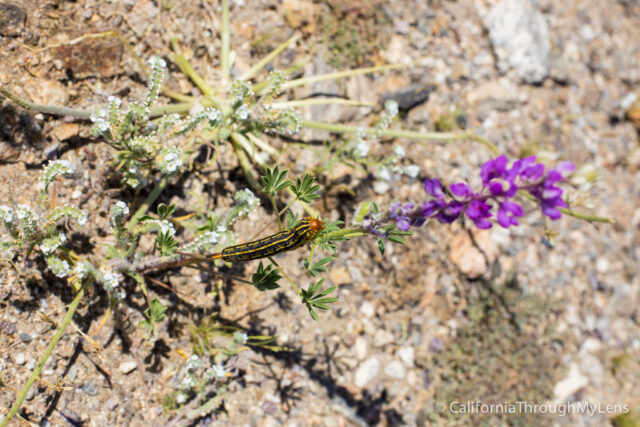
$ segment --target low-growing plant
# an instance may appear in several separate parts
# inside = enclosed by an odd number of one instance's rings
[[[335,261],[339,243],[353,238],[374,237],[383,255],[387,244],[403,244],[413,229],[435,221],[446,224],[462,220],[484,230],[496,223],[505,228],[518,225],[524,211],[518,197],[540,206],[543,216],[556,221],[564,213],[590,222],[608,220],[570,211],[572,201],[558,184],[567,184],[574,167],[565,161],[551,170],[531,156],[511,162],[503,154],[486,162],[480,169],[482,188],[472,189],[467,183],[453,183],[446,187],[435,177],[425,179],[425,198],[417,201],[396,201],[381,208],[370,199],[360,204],[351,218],[324,222],[312,204],[325,191],[318,178],[329,173],[338,162],[385,180],[398,179],[402,175],[414,180],[421,174],[418,165],[402,164],[406,150],[398,144],[390,157],[372,153],[368,141],[383,137],[449,141],[466,139],[480,142],[497,155],[495,145],[468,131],[457,133],[427,133],[389,129],[399,111],[396,103],[387,102],[376,127],[360,127],[303,120],[294,107],[322,103],[368,105],[357,101],[328,98],[299,101],[278,101],[279,97],[289,88],[317,81],[401,68],[397,65],[381,66],[289,80],[292,70],[271,72],[265,79],[257,80],[260,70],[295,40],[294,36],[232,82],[230,76],[228,2],[223,3],[221,67],[221,82],[212,86],[194,71],[173,38],[173,61],[203,93],[199,98],[162,89],[166,59],[151,57],[147,93],[140,102],[128,102],[109,96],[105,107],[88,112],[27,103],[0,85],[0,92],[23,107],[49,113],[65,114],[93,121],[92,135],[112,148],[112,169],[123,185],[149,194],[132,214],[133,201],[120,200],[111,204],[109,216],[113,236],[106,256],[78,255],[61,228],[62,221],[71,220],[83,227],[93,214],[68,205],[57,206],[52,187],[59,176],[73,178],[76,169],[66,160],[51,161],[40,175],[40,198],[32,205],[0,206],[0,216],[5,228],[0,247],[7,260],[25,260],[37,252],[53,275],[66,280],[78,292],[53,340],[0,426],[5,426],[16,415],[27,393],[71,319],[86,288],[97,282],[111,298],[106,318],[126,298],[124,280],[137,284],[148,300],[144,320],[139,326],[152,339],[157,338],[159,324],[171,309],[150,295],[146,285],[149,272],[206,262],[219,266],[226,261],[224,249],[239,241],[253,241],[236,224],[261,205],[260,196],[268,199],[279,233],[251,247],[252,258],[263,258],[249,279],[233,278],[265,292],[278,288],[283,278],[291,285],[315,322],[319,319],[318,310],[328,310],[337,300],[337,287],[326,285],[322,276]],[[177,218],[175,205],[158,203],[155,213],[148,211],[176,177],[204,167],[198,155],[202,147],[218,148],[229,143],[250,188],[235,191],[229,208],[210,211],[199,209]],[[215,410],[224,394],[225,362],[242,347],[271,345],[272,337],[248,337],[239,331],[226,332],[222,326],[215,329],[231,341],[213,353],[206,333],[194,332],[194,354],[188,357],[181,386],[164,401],[168,412],[182,408],[190,401],[199,401],[198,413]],[[302,128],[327,130],[345,136],[327,143],[312,170],[316,172],[289,176],[289,170],[277,164],[279,150],[266,140],[266,136],[292,136]],[[303,288],[270,256],[257,256],[266,244],[279,245],[271,254],[310,244],[310,251],[303,264],[308,278]],[[302,210],[315,221],[311,230],[298,226]],[[154,106],[161,93],[180,102],[172,105]],[[152,249],[140,244],[146,235],[154,238]]]

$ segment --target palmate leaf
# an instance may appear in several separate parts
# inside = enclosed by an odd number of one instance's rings
[[[316,193],[320,188],[320,185],[314,183],[314,178],[307,174],[306,173],[302,179],[298,177],[295,184],[293,184],[292,189],[298,200],[300,200],[306,203],[309,203],[313,200],[320,197],[320,195]]]
[[[302,301],[306,306],[312,318],[316,321],[318,320],[318,315],[314,309],[327,310],[329,309],[329,304],[336,302],[339,299],[335,297],[326,297],[338,288],[334,286],[321,290],[324,280],[322,279],[315,283],[311,282],[307,290],[301,290],[302,296]]]
[[[286,180],[286,177],[288,170],[286,169],[280,172],[278,165],[273,168],[267,168],[264,176],[261,177],[264,186],[263,191],[268,194],[274,196],[278,192],[285,189],[293,184],[291,180]]]
[[[252,282],[255,287],[261,291],[277,289],[280,286],[276,282],[283,277],[278,274],[278,270],[273,267],[273,265],[268,265],[265,269],[261,261],[257,270],[252,276]]]
[[[311,264],[308,260],[304,259],[304,265],[307,270],[313,277],[317,277],[320,273],[329,271],[326,266],[336,258],[331,256],[323,258],[318,261]]]

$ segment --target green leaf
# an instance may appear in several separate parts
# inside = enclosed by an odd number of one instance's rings
[[[312,318],[316,321],[318,320],[318,315],[314,309],[327,310],[329,309],[329,304],[336,302],[339,298],[331,297],[325,297],[329,294],[336,290],[338,287],[333,286],[318,292],[321,288],[324,282],[324,278],[315,283],[310,283],[308,289],[304,289],[301,291],[302,295],[302,301],[306,306]]]
[[[174,254],[178,247],[178,243],[170,233],[169,231],[164,233],[159,233],[156,237],[156,247],[161,255],[165,256]]]
[[[336,258],[331,256],[330,257],[326,257],[310,265],[309,261],[305,259],[304,262],[305,267],[307,270],[313,277],[317,277],[321,272],[327,272],[328,270],[326,266]]]
[[[265,175],[261,177],[264,187],[264,192],[272,196],[273,196],[280,191],[285,189],[293,184],[291,180],[286,180],[286,177],[288,170],[286,169],[281,172],[279,171],[279,167],[275,166],[274,168],[267,168]]]
[[[384,255],[385,249],[385,245],[383,239],[382,239],[378,237],[377,240],[379,249],[382,255]]]
[[[278,270],[270,264],[265,268],[261,261],[257,270],[252,276],[252,283],[259,291],[272,290],[280,287],[276,282],[283,277],[278,274]]]
[[[400,244],[404,245],[405,243],[404,239],[403,238],[396,235],[389,235],[388,238],[389,241]]]
[[[302,179],[296,177],[296,183],[291,187],[297,199],[302,201],[306,203],[310,203],[313,200],[320,197],[316,192],[321,188],[320,185],[314,184],[314,178],[307,174],[306,173]]]
[[[160,220],[163,220],[168,218],[175,211],[176,207],[172,204],[168,206],[163,203],[158,204],[157,212]]]
[[[295,227],[298,223],[300,219],[298,214],[292,215],[290,211],[288,209],[287,211],[287,229],[291,229]]]

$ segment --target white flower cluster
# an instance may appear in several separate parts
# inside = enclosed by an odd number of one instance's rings
[[[54,275],[60,278],[63,278],[67,276],[70,270],[69,264],[66,260],[62,260],[54,256],[48,256],[47,259],[47,265]]]
[[[207,378],[211,378],[220,379],[224,378],[226,373],[225,368],[221,363],[217,363],[217,364],[211,366],[211,367],[206,373]]]
[[[175,236],[175,229],[173,225],[170,221],[166,220],[163,220],[158,222],[158,224],[160,228],[160,232],[164,234],[168,234],[167,233],[171,236]]]
[[[110,292],[118,288],[120,280],[118,273],[111,270],[101,270],[99,278],[102,283],[105,290]]]
[[[60,175],[69,176],[73,174],[73,168],[71,164],[68,160],[55,160],[48,163],[43,170],[39,178],[39,185],[41,192],[45,193],[48,189],[48,186]]]
[[[196,354],[192,354],[187,360],[187,370],[192,371],[202,367],[203,363],[201,359]]]
[[[236,204],[237,218],[246,216],[256,208],[259,204],[259,200],[250,189],[245,189],[237,192],[234,196],[234,200]]]
[[[195,382],[191,374],[187,374],[183,379],[179,387],[183,390],[190,390],[195,384]]]
[[[241,104],[235,111],[235,115],[241,120],[246,120],[249,116],[250,111],[249,110],[248,106],[245,104]]]
[[[183,163],[181,159],[182,150],[178,147],[174,147],[168,149],[164,151],[160,165],[162,172],[166,174],[175,172],[179,168],[181,167]]]
[[[237,331],[233,333],[233,341],[238,344],[244,344],[248,341],[248,337],[246,333]]]
[[[40,244],[40,249],[42,253],[46,256],[50,255],[61,245],[66,241],[66,234],[61,232],[57,235],[43,240]]]
[[[84,262],[78,262],[74,267],[73,271],[76,276],[80,279],[83,279],[87,277],[90,271],[90,268],[88,264]]]
[[[0,208],[0,220],[5,221],[3,222],[9,223],[13,222],[13,211],[10,207],[5,205],[1,205]]]
[[[118,227],[122,225],[122,221],[124,217],[128,215],[130,211],[128,207],[124,201],[117,201],[113,206],[111,210],[111,220],[114,226]]]
[[[64,204],[62,207],[55,208],[48,216],[48,221],[54,223],[58,221],[63,218],[70,218],[76,221],[81,226],[86,224],[88,216],[87,212],[81,210],[75,207]]]
[[[90,120],[95,124],[92,128],[92,135],[99,135],[108,132],[110,128],[110,125],[108,119],[109,114],[107,110],[103,108],[96,109],[91,115]]]

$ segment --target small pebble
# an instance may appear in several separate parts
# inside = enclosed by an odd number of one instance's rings
[[[385,375],[391,378],[398,379],[403,379],[405,376],[405,369],[402,363],[398,360],[394,360],[387,365],[384,370]]]
[[[98,394],[98,392],[95,388],[92,382],[93,381],[89,381],[83,385],[82,389],[87,395],[94,396]]]
[[[123,374],[127,374],[131,372],[136,369],[137,365],[135,361],[124,361],[119,365],[119,369]]]
[[[402,361],[405,365],[406,367],[411,368],[414,366],[415,351],[413,347],[408,346],[406,347],[402,347],[397,351],[397,355]]]
[[[24,352],[23,354],[21,351],[20,353],[16,354],[15,359],[15,363],[19,365],[23,365],[25,362],[26,361]]]
[[[28,344],[32,342],[33,340],[31,336],[29,334],[25,333],[21,333],[19,336],[19,337],[23,342]]]
[[[354,379],[354,383],[356,386],[361,388],[365,386],[377,376],[379,372],[380,368],[380,362],[377,358],[373,357],[368,359],[360,365],[356,371]]]

